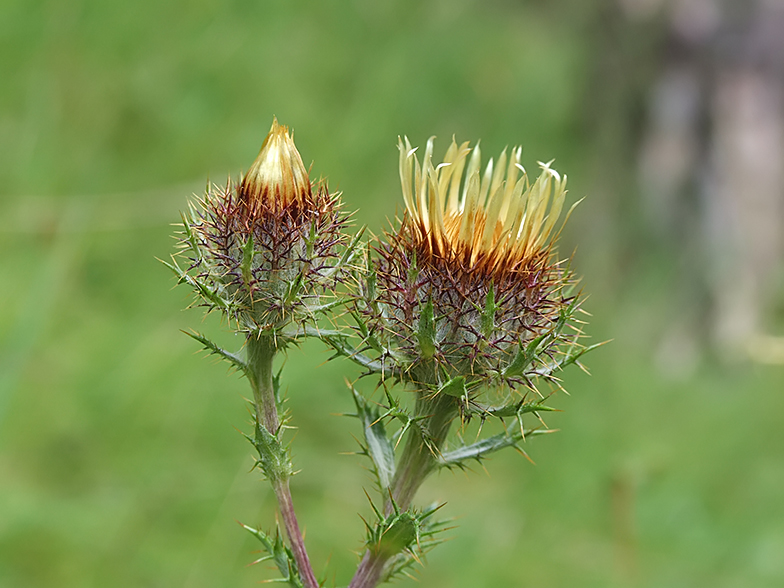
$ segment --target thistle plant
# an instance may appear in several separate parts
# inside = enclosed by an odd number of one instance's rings
[[[385,381],[398,381],[414,394],[414,409],[407,410],[391,393],[376,418],[394,418],[402,423],[395,439],[388,439],[384,451],[370,449],[385,442],[373,431],[367,437],[367,452],[376,464],[386,514],[408,509],[426,476],[440,468],[463,467],[507,446],[518,448],[527,437],[552,431],[544,426],[525,428],[524,415],[536,418],[549,409],[537,381],[559,386],[555,373],[589,350],[580,344],[579,298],[570,269],[556,257],[554,244],[566,194],[566,181],[548,164],[540,164],[541,174],[532,184],[520,162],[521,148],[501,153],[496,165],[492,158],[482,174],[480,149],[452,141],[441,164],[433,165],[433,139],[428,141],[421,164],[408,140],[400,140],[400,174],[406,213],[401,224],[372,245],[352,309],[361,345],[350,347],[332,338],[333,347]],[[382,552],[368,548],[350,587],[373,587],[389,573],[390,559]],[[464,426],[471,420],[499,419],[503,432],[448,447],[447,437],[456,420]],[[391,441],[402,441],[403,449],[395,461]]]
[[[253,394],[254,433],[248,437],[259,455],[256,464],[270,482],[275,493],[289,543],[286,549],[278,536],[275,540],[260,531],[250,529],[262,542],[291,586],[318,587],[303,543],[288,483],[293,471],[289,452],[282,439],[286,417],[281,408],[282,400],[272,365],[276,355],[303,336],[316,320],[335,303],[335,291],[351,258],[352,247],[344,247],[346,218],[341,212],[339,199],[322,184],[313,185],[287,129],[274,121],[255,162],[238,184],[229,181],[225,188],[209,185],[204,198],[192,204],[188,213],[183,215],[179,254],[168,264],[180,281],[193,287],[199,305],[222,312],[233,330],[244,335],[245,343],[242,353],[225,351],[202,334],[190,334],[207,350],[227,360],[249,380]]]
[[[193,287],[199,305],[222,312],[233,330],[245,335],[241,352],[227,352],[199,333],[191,334],[207,350],[229,361],[247,378],[253,391],[254,434],[248,436],[258,453],[257,464],[274,489],[288,540],[250,527],[289,586],[318,587],[301,536],[288,484],[294,468],[281,436],[286,420],[272,366],[275,356],[305,336],[323,340],[335,354],[361,365],[364,376],[377,378],[381,399],[362,392],[357,382],[350,386],[363,434],[360,453],[370,458],[379,496],[371,504],[364,551],[349,588],[370,588],[409,571],[439,540],[446,523],[436,519],[440,505],[417,508],[413,500],[426,477],[442,468],[465,468],[508,446],[527,456],[521,445],[532,436],[553,432],[542,421],[549,395],[561,387],[557,373],[593,348],[581,345],[580,295],[568,263],[558,258],[556,244],[566,197],[566,180],[547,163],[532,182],[522,165],[519,146],[481,168],[481,149],[453,141],[440,164],[433,163],[434,140],[428,140],[421,162],[407,138],[399,140],[401,184],[405,211],[401,221],[366,246],[347,234],[347,217],[323,183],[312,184],[286,128],[274,123],[255,163],[240,181],[221,188],[209,185],[205,196],[183,216],[180,250],[169,265],[180,281]],[[470,424],[478,423],[475,441],[463,441]]]

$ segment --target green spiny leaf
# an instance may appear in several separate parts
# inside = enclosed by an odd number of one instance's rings
[[[249,438],[259,454],[259,458],[257,462],[258,467],[262,470],[266,477],[271,480],[285,480],[292,476],[293,470],[292,464],[287,450],[282,444],[277,436],[268,431],[263,424],[256,422],[256,433],[253,439]]]
[[[356,313],[351,313],[356,323],[356,328],[360,335],[363,342],[376,351],[380,353],[384,353],[384,347],[375,335],[368,327],[367,323]]]
[[[209,352],[222,358],[232,364],[235,368],[243,373],[254,386],[255,384],[255,375],[247,363],[239,356],[223,349],[203,335],[197,332],[182,331],[187,335],[202,344],[203,348]]]
[[[299,325],[289,325],[284,329],[281,330],[281,335],[293,341],[309,337],[313,337],[319,339],[323,339],[327,337],[346,337],[342,331],[335,329],[325,329],[321,328],[317,325],[313,325],[306,323]]]
[[[315,315],[317,313],[322,313],[333,309],[342,304],[346,304],[346,299],[341,297],[336,297],[335,299],[330,301],[331,302],[316,304],[306,304],[306,312],[311,315]]]
[[[553,329],[553,333],[557,336],[562,333],[566,325],[578,309],[580,302],[580,298],[576,296],[565,306],[559,311],[559,316]]]
[[[312,259],[313,257],[314,247],[317,240],[317,222],[312,222],[310,227],[309,236],[305,241],[306,243],[306,259]]]
[[[372,359],[358,350],[353,348],[344,341],[342,337],[324,336],[320,338],[329,344],[335,351],[337,356],[343,356],[353,361],[362,367],[366,368],[370,373],[383,373],[384,367],[382,362]]]
[[[544,339],[548,337],[548,333],[536,337],[524,347],[521,341],[517,354],[504,371],[504,377],[514,377],[523,375],[531,364],[538,351],[540,345]]]
[[[431,358],[435,355],[436,349],[436,331],[432,299],[428,299],[421,312],[418,325],[417,337],[421,353],[427,359]]]
[[[304,283],[304,276],[301,272],[292,280],[287,285],[283,301],[285,306],[286,305],[293,303],[300,294]]]
[[[367,226],[363,226],[352,239],[346,248],[337,264],[324,273],[327,278],[341,269],[347,267],[353,260],[361,249],[361,240]]]
[[[233,306],[230,301],[225,300],[217,289],[211,287],[203,281],[191,276],[185,271],[181,269],[174,259],[172,264],[162,260],[160,261],[174,273],[178,278],[178,283],[186,283],[192,287],[204,300],[213,306],[217,307],[226,312],[229,313],[233,310]]]
[[[409,284],[412,285],[416,282],[419,273],[416,256],[416,252],[413,252],[410,266],[409,266],[407,274]]]
[[[185,238],[184,240],[189,244],[196,261],[200,261],[202,257],[201,249],[196,236],[192,228],[192,217],[189,219],[185,212],[181,212],[183,231]]]
[[[459,398],[464,397],[467,393],[465,383],[465,376],[457,376],[446,383],[438,390],[438,394],[445,394]]]
[[[522,440],[527,437],[551,433],[556,431],[551,429],[533,429],[531,430],[515,430],[498,434],[444,453],[438,459],[438,466],[443,467],[464,467],[466,461],[473,459],[479,461],[488,455],[506,447],[515,446]]]
[[[586,347],[581,347],[575,344],[560,358],[556,361],[549,363],[533,372],[538,376],[547,377],[563,369],[569,365],[578,362],[579,358],[591,351],[607,343],[606,341]]]
[[[372,269],[367,272],[365,282],[365,288],[364,295],[365,293],[366,302],[370,305],[375,304],[376,296],[376,291],[377,275],[374,269]]]
[[[285,546],[279,530],[277,530],[274,539],[262,531],[251,527],[241,523],[241,526],[248,531],[261,542],[265,551],[270,554],[268,558],[263,558],[257,562],[266,559],[271,559],[275,562],[276,566],[283,577],[281,581],[288,583],[293,588],[303,588],[303,584],[300,578],[296,562],[290,549]]]
[[[495,328],[495,314],[498,307],[495,302],[494,289],[493,285],[491,282],[486,296],[485,307],[483,310],[481,317],[481,330],[485,338],[490,338]]]
[[[252,266],[255,250],[254,245],[253,233],[250,233],[246,242],[243,247],[243,252],[241,264],[241,271],[244,283],[249,288],[251,287],[253,279]]]
[[[419,521],[417,517],[406,511],[394,515],[391,520],[384,521],[385,527],[381,533],[377,543],[373,548],[387,558],[391,557],[404,550],[411,547],[416,541],[419,535]]]
[[[369,456],[373,462],[381,490],[388,489],[395,474],[395,456],[392,444],[387,436],[380,412],[376,407],[372,406],[352,386],[352,391],[357,410],[357,415],[361,422]]]
[[[502,406],[481,408],[475,411],[476,414],[501,418],[512,417],[528,413],[554,411],[557,409],[535,402],[530,402],[526,403],[521,401],[516,403]]]
[[[273,374],[272,380],[273,392],[277,407],[280,412],[282,407],[283,399],[281,395],[281,389],[280,382],[282,370],[282,366],[277,374]]]
[[[394,513],[379,523],[375,530],[377,540],[373,545],[386,545],[399,549],[404,542],[408,540],[408,545],[389,558],[381,575],[381,582],[387,582],[399,575],[411,575],[406,571],[417,563],[421,563],[421,557],[443,540],[435,537],[446,530],[445,521],[436,521],[432,515],[443,505],[433,507],[421,512],[411,511]],[[387,539],[387,534],[392,535]]]

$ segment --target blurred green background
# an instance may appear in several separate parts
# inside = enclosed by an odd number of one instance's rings
[[[586,358],[592,377],[572,368],[563,378],[572,396],[560,395],[548,424],[562,432],[528,442],[536,467],[510,451],[468,474],[443,473],[429,480],[420,501],[445,500],[445,515],[458,518],[450,540],[430,554],[419,585],[435,587],[561,586],[762,587],[784,586],[784,369],[776,352],[784,311],[780,265],[768,264],[758,306],[758,336],[748,345],[718,340],[711,333],[722,315],[711,280],[700,272],[720,256],[700,240],[705,197],[687,180],[669,225],[650,215],[639,168],[660,77],[683,55],[673,48],[672,2],[459,0],[376,2],[1,0],[0,7],[0,587],[253,586],[274,575],[263,565],[248,567],[258,546],[234,521],[274,526],[274,500],[251,463],[244,381],[209,359],[179,330],[197,328],[232,348],[240,345],[216,319],[185,308],[190,296],[155,259],[169,256],[177,213],[209,179],[220,183],[248,168],[275,115],[292,129],[305,163],[342,193],[357,222],[379,232],[400,208],[396,138],[406,133],[416,145],[437,134],[437,150],[445,150],[450,137],[481,142],[487,156],[521,143],[527,167],[556,157],[555,169],[567,172],[574,199],[588,194],[564,232],[561,248],[584,278],[592,340],[614,340]],[[293,491],[314,565],[330,585],[346,585],[357,562],[371,478],[355,451],[356,422],[335,415],[352,410],[343,377],[357,374],[314,344],[290,352],[284,376],[296,427]]]

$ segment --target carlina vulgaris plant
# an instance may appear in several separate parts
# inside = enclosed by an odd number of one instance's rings
[[[282,438],[287,417],[281,406],[282,401],[273,364],[276,355],[316,328],[316,318],[339,302],[335,294],[341,281],[345,279],[360,237],[350,240],[346,235],[347,215],[342,212],[339,196],[328,192],[325,183],[312,183],[287,128],[274,121],[256,160],[238,183],[230,180],[224,188],[209,184],[205,196],[190,205],[188,213],[183,214],[178,253],[166,265],[174,271],[180,283],[186,283],[195,291],[197,304],[222,313],[233,330],[245,337],[244,347],[238,354],[223,349],[199,333],[188,333],[209,351],[228,361],[248,379],[253,392],[254,435],[248,437],[258,453],[257,465],[273,487],[288,540],[288,547],[277,533],[275,537],[246,526],[262,543],[271,558],[288,585],[316,588],[318,584],[307,555],[288,486],[293,470],[288,448]]]
[[[540,163],[541,173],[532,184],[521,163],[521,147],[504,152],[482,172],[480,148],[452,141],[441,164],[433,164],[433,138],[428,141],[421,164],[407,138],[399,140],[400,170],[405,213],[397,228],[373,242],[359,278],[360,288],[351,308],[360,342],[331,336],[325,337],[338,354],[351,358],[371,374],[380,374],[387,402],[379,405],[354,390],[357,413],[366,436],[362,452],[372,459],[384,506],[376,511],[376,527],[369,525],[367,547],[349,588],[370,588],[394,575],[435,542],[431,536],[438,525],[431,520],[432,509],[417,511],[410,506],[425,477],[440,468],[463,467],[507,446],[518,448],[527,437],[552,431],[543,426],[526,429],[522,420],[526,414],[538,419],[541,412],[551,410],[536,382],[560,386],[555,374],[593,348],[581,345],[580,296],[567,262],[558,259],[555,247],[566,196],[566,180],[547,163]],[[456,420],[465,423],[472,418],[500,420],[503,432],[448,448],[446,439]],[[407,409],[389,391],[387,384],[396,380],[414,392],[413,409]],[[396,523],[395,537],[407,537],[394,551],[378,539]],[[387,435],[383,422],[392,419],[403,424],[392,439]],[[402,446],[398,459],[394,456],[398,441]]]
[[[249,380],[253,393],[254,434],[248,437],[258,453],[257,464],[274,488],[287,539],[244,525],[261,543],[282,577],[290,587],[317,587],[295,514],[288,482],[294,469],[282,436],[287,419],[273,366],[276,355],[305,336],[317,337],[364,369],[364,375],[379,375],[386,399],[379,403],[351,387],[364,438],[361,452],[370,458],[381,495],[380,507],[371,502],[374,518],[366,522],[365,550],[349,588],[370,588],[404,573],[438,542],[445,523],[434,520],[438,505],[418,509],[411,505],[422,482],[439,468],[462,468],[508,446],[525,453],[520,444],[532,436],[550,432],[539,415],[550,410],[540,383],[559,388],[558,372],[598,345],[582,346],[581,297],[567,262],[558,259],[556,244],[566,197],[566,181],[547,163],[532,184],[521,164],[521,148],[505,151],[482,172],[480,147],[452,142],[441,164],[433,165],[433,138],[428,141],[421,164],[407,138],[399,141],[401,178],[405,212],[402,221],[366,248],[360,243],[362,231],[350,239],[338,196],[311,181],[287,129],[274,122],[255,162],[239,183],[229,181],[224,189],[210,184],[205,195],[184,214],[178,252],[167,265],[195,291],[197,304],[222,313],[233,330],[245,336],[244,348],[236,354],[223,349],[201,334],[188,333],[209,351],[228,361]],[[498,419],[501,433],[483,435],[481,425],[474,443],[448,439],[456,421],[466,426],[472,420]],[[352,316],[354,324],[323,329],[317,321],[320,316]],[[413,393],[413,403],[402,402],[391,392],[396,382]],[[386,432],[391,420],[400,424],[393,436]],[[543,425],[524,426],[533,417]]]

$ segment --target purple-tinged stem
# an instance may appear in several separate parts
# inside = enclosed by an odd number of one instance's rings
[[[251,336],[247,339],[248,351],[248,360],[255,375],[255,382],[251,382],[254,394],[254,403],[257,422],[263,425],[271,435],[276,435],[280,426],[277,410],[277,402],[273,381],[273,360],[277,350],[271,337],[256,338]],[[288,477],[269,477],[273,488],[292,552],[305,588],[320,588],[316,579],[306,550],[295,512],[289,486]]]
[[[313,572],[296,516],[289,487],[288,480],[280,480],[272,484],[278,503],[279,508],[289,540],[294,557],[306,588],[318,588],[318,583]]]

